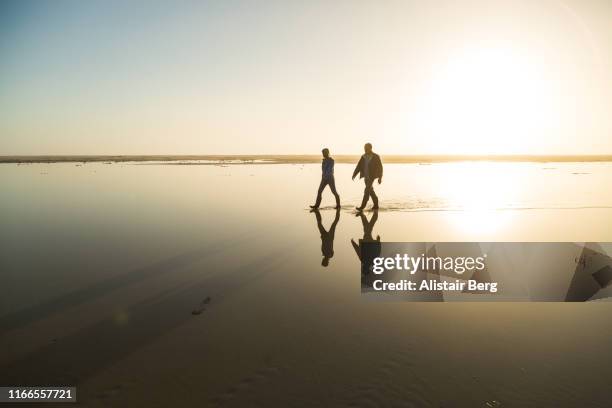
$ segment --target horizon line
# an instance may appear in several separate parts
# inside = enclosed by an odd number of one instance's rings
[[[120,162],[201,160],[222,162],[230,160],[247,161],[260,160],[268,164],[297,163],[309,163],[320,162],[321,154],[154,154],[132,155],[85,155],[0,155],[0,163],[49,163],[72,162]],[[414,155],[392,154],[380,154],[386,163],[416,163],[423,162],[427,163],[440,162],[470,161],[549,162],[601,162],[612,161],[612,154],[582,154],[578,155],[560,154],[426,154]],[[360,156],[360,154],[338,154],[332,155],[339,163],[351,161]]]

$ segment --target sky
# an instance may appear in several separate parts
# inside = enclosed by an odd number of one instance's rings
[[[612,154],[612,3],[608,0],[560,0],[302,1],[66,1],[1,1],[0,6],[0,155],[85,154],[317,154],[324,146],[339,154],[359,153],[364,142],[372,142],[376,151],[388,154]]]

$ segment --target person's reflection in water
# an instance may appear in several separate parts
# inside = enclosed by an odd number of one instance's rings
[[[310,211],[315,213],[317,222],[317,226],[319,230],[321,239],[321,249],[323,257],[321,264],[324,267],[328,267],[329,261],[334,255],[333,244],[336,227],[339,221],[340,217],[340,209],[338,208],[336,209],[335,218],[329,229],[329,231],[324,228],[322,224],[322,218],[320,212],[316,207]]]
[[[381,248],[380,237],[378,234],[375,240],[371,234],[378,217],[378,210],[374,210],[371,218],[369,221],[364,213],[360,212],[358,215],[361,219],[364,233],[363,238],[359,239],[359,243],[356,243],[354,239],[351,239],[351,243],[361,263],[362,285],[370,286],[371,288],[374,277],[371,271],[374,258],[379,257],[381,253]]]

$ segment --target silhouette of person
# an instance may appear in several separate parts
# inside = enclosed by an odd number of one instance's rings
[[[369,142],[364,145],[364,153],[361,157],[353,173],[352,177],[353,181],[357,174],[359,174],[360,178],[364,178],[365,186],[364,193],[361,205],[355,209],[362,211],[365,207],[369,198],[372,197],[373,205],[372,209],[378,209],[378,198],[373,189],[373,183],[375,179],[378,179],[378,183],[381,184],[383,173],[383,166],[379,155],[372,151],[372,146]]]
[[[315,208],[310,212],[314,212],[316,217],[317,222],[317,226],[319,230],[321,239],[321,250],[323,257],[321,264],[324,267],[328,267],[329,261],[334,255],[333,244],[335,234],[335,230],[340,218],[340,210],[336,208],[335,218],[330,227],[328,232],[324,227],[323,228],[321,215],[318,209]]]
[[[335,184],[334,173],[334,160],[329,155],[329,149],[325,147],[322,151],[323,158],[322,161],[322,176],[320,184],[318,189],[317,196],[315,204],[310,206],[313,210],[314,209],[318,208],[321,202],[322,197],[322,193],[325,187],[329,185],[331,191],[335,197],[336,203],[335,209],[340,209],[340,199],[339,195],[336,190]]]
[[[373,264],[374,258],[379,257],[381,253],[381,248],[380,237],[378,234],[375,240],[371,234],[378,217],[378,211],[374,210],[371,218],[368,222],[367,218],[363,213],[359,213],[362,223],[364,233],[362,239],[359,239],[359,243],[356,243],[354,239],[351,239],[351,243],[361,263],[362,285],[372,286],[372,282],[375,277],[371,275],[371,271]]]

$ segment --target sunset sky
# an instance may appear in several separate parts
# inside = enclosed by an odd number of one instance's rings
[[[0,155],[57,154],[316,154],[324,145],[337,153],[359,153],[364,142],[371,141],[380,153],[409,154],[612,154],[612,2],[608,0],[336,1],[154,1],[67,1],[1,1],[0,6]]]

